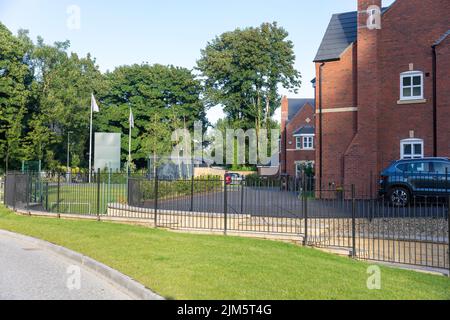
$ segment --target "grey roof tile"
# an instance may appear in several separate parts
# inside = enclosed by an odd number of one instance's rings
[[[358,16],[357,11],[335,14],[332,17],[316,56],[313,62],[320,62],[338,60],[347,47],[351,44],[357,41],[357,24]],[[389,9],[383,7],[382,12],[384,13]]]
[[[308,125],[300,128],[294,132],[294,136],[297,135],[314,134],[315,134],[315,127]]]
[[[306,104],[310,104],[314,109],[315,107],[315,99],[288,99],[288,122],[290,122],[297,114]]]

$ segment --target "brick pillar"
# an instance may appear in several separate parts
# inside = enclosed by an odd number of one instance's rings
[[[347,151],[344,160],[344,164],[345,186],[355,184],[357,194],[367,196],[370,189],[375,190],[374,185],[374,181],[370,181],[371,171],[374,177],[378,177],[378,100],[380,89],[380,85],[378,59],[379,54],[378,51],[380,31],[372,25],[368,28],[368,21],[370,16],[369,9],[377,7],[381,9],[381,0],[358,0],[358,24],[357,47],[357,98],[358,116],[357,133],[354,140]]]

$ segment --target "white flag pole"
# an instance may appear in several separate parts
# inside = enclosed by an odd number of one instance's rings
[[[93,109],[92,98],[91,96],[90,119],[90,137],[89,156],[89,184],[91,183],[92,177],[92,144],[93,118]]]
[[[131,157],[131,149],[132,133],[132,129],[134,126],[134,121],[131,107],[130,106],[129,124],[129,149],[128,166],[128,174],[130,171],[132,158]]]
[[[92,149],[93,123],[93,114],[94,112],[98,112],[100,111],[94,95],[92,92],[91,96],[90,125],[90,137],[89,156],[89,183],[93,182],[92,181]]]

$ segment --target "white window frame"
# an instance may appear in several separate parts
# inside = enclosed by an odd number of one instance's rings
[[[417,100],[423,100],[424,98],[424,73],[420,71],[410,71],[402,73],[401,72],[400,79],[400,100],[402,101]],[[420,76],[421,80],[421,85],[414,85],[413,78],[419,76]],[[421,90],[421,94],[418,96],[414,96],[414,88],[418,88],[419,86]],[[411,91],[411,96],[404,96],[404,89],[405,89],[410,87]],[[404,86],[404,79],[406,78],[410,78],[411,80],[411,85],[409,86]]]
[[[401,159],[423,159],[424,157],[424,140],[422,139],[405,139],[401,141],[400,145]],[[418,144],[422,145],[421,146],[421,154],[414,154],[414,146]],[[411,145],[411,148],[412,154],[409,155],[405,154],[404,149],[406,145]]]
[[[303,164],[304,166],[303,162],[295,162],[295,172],[296,178],[299,178],[301,174],[303,169]]]
[[[305,150],[314,150],[315,136],[314,134],[309,134],[311,135],[302,135],[302,149]],[[308,140],[311,139],[310,141]]]
[[[315,134],[303,134],[299,135],[295,135],[296,143],[296,150],[315,150]],[[312,139],[312,141],[307,141],[307,139]],[[308,145],[312,144],[312,146],[311,147]]]
[[[295,144],[296,150],[302,150],[302,145],[303,147],[302,140],[301,136],[295,136]]]
[[[295,164],[295,168],[296,178],[300,178],[299,173],[301,174],[305,168],[305,167],[310,166],[314,167],[315,166],[315,162],[313,161],[296,161]]]

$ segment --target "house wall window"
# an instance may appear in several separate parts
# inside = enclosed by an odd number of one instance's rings
[[[401,100],[415,100],[424,99],[424,89],[423,72],[413,71],[409,72],[401,73],[400,86],[400,96]]]
[[[296,148],[297,150],[301,150],[303,145],[303,142],[302,137],[298,136],[300,137],[296,137]]]
[[[301,136],[296,136],[296,149],[299,150],[314,150],[314,135],[299,135]]]
[[[309,135],[307,136],[302,136],[302,143],[303,149],[308,150],[310,150],[314,149],[314,137],[313,135]]]
[[[420,139],[406,139],[401,141],[401,159],[419,159],[424,158],[424,141]]]
[[[299,178],[303,176],[303,174],[313,174],[314,172],[314,165],[315,165],[314,161],[299,161],[295,163],[295,167],[296,177]]]

